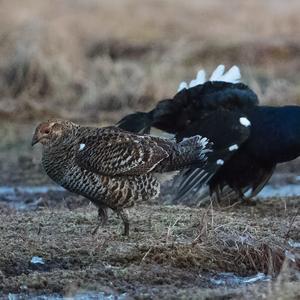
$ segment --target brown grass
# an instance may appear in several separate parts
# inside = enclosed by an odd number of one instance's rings
[[[172,295],[182,292],[187,297],[195,292],[203,295],[208,287],[213,287],[208,278],[219,272],[233,272],[238,275],[249,275],[263,272],[278,278],[268,286],[259,284],[253,286],[250,293],[268,293],[272,295],[282,293],[278,286],[292,286],[300,267],[299,249],[291,248],[287,242],[291,239],[299,242],[299,219],[294,217],[295,211],[299,206],[299,199],[291,199],[286,206],[278,200],[265,202],[254,208],[240,207],[233,209],[194,209],[178,206],[168,207],[143,205],[131,210],[132,230],[129,239],[120,235],[122,223],[112,214],[108,227],[100,229],[96,235],[91,234],[96,224],[96,212],[94,206],[69,210],[65,208],[57,209],[43,209],[36,212],[24,213],[8,212],[3,207],[1,213],[0,243],[3,249],[0,264],[1,275],[0,288],[2,292],[50,293],[57,292],[67,295],[82,290],[99,290],[137,295],[152,292],[155,299],[161,293]],[[30,264],[30,258],[35,255],[43,257],[46,264],[40,267]],[[238,295],[249,293],[239,288],[232,293]],[[292,296],[300,294],[293,290]],[[221,292],[216,288],[215,294]],[[259,291],[260,286],[264,291]]]
[[[174,95],[179,81],[191,79],[199,68],[204,67],[211,71],[218,63],[240,64],[245,78],[265,103],[299,103],[300,94],[299,85],[299,66],[300,41],[298,12],[300,8],[298,1],[289,1],[288,5],[277,0],[263,2],[256,0],[249,3],[231,0],[225,4],[220,0],[208,1],[200,1],[192,0],[187,3],[177,0],[152,1],[142,2],[136,0],[112,1],[48,1],[29,0],[21,2],[15,1],[2,1],[0,16],[0,53],[1,57],[0,70],[0,116],[22,119],[44,118],[50,116],[62,116],[68,118],[114,121],[125,113],[133,110],[150,108],[157,100]]]

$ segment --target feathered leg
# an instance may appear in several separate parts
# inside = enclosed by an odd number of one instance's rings
[[[122,209],[118,211],[118,214],[121,218],[123,222],[124,226],[124,231],[123,235],[125,236],[129,236],[129,216],[127,210],[123,209]]]
[[[108,217],[107,208],[105,207],[99,207],[98,210],[98,216],[99,222],[95,229],[94,229],[92,233],[94,236],[97,232],[100,226],[102,226],[106,225],[108,221]]]
[[[102,226],[106,225],[108,221],[108,217],[107,208],[103,207],[99,207],[98,210],[98,216],[100,225]]]
[[[242,190],[238,190],[237,193],[238,193],[242,204],[246,205],[247,206],[255,206],[257,204],[256,201],[251,199],[251,197],[246,197],[243,192]]]

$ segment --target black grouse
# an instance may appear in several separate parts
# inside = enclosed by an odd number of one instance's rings
[[[209,179],[219,167],[216,162],[223,153],[228,153],[228,149],[218,154],[211,151],[211,144],[207,138],[197,135],[177,143],[172,140],[144,135],[134,134],[113,126],[100,128],[82,126],[66,120],[49,120],[38,125],[33,136],[32,145],[39,143],[43,144],[43,151],[42,164],[47,174],[56,182],[70,191],[84,196],[91,200],[98,208],[98,213],[103,223],[107,221],[107,208],[114,210],[121,216],[124,224],[124,234],[129,235],[129,221],[126,209],[141,201],[148,201],[158,196],[160,191],[160,183],[173,177],[178,170],[194,165],[200,167],[204,177]]]
[[[295,159],[300,155],[300,106],[283,106],[279,107],[265,106],[259,106],[257,95],[246,85],[238,82],[240,78],[239,70],[235,65],[224,75],[224,66],[220,65],[213,73],[209,81],[205,81],[205,71],[198,72],[197,78],[188,85],[184,82],[180,84],[179,91],[173,98],[160,101],[153,110],[145,113],[141,112],[134,113],[123,118],[117,125],[122,128],[134,132],[149,132],[153,127],[175,135],[177,141],[198,134],[206,137],[213,142],[215,150],[222,149],[228,146],[230,150],[236,150],[217,162],[222,165],[208,182],[210,195],[220,201],[225,199],[236,200],[240,199],[247,200],[258,194],[271,177],[276,164]],[[201,170],[194,168],[189,168],[183,175],[176,198],[180,201],[189,194],[198,197],[202,203],[209,198],[198,192],[203,185]]]

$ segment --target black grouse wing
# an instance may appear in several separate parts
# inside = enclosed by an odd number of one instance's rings
[[[169,99],[160,101],[153,110],[148,113],[152,115],[151,126],[155,127],[161,130],[178,135],[181,135],[192,127],[194,127],[197,122],[208,114],[213,111],[244,111],[258,104],[258,99],[255,93],[245,85],[241,83],[215,82],[208,82],[188,89],[184,89],[175,95],[173,99]]]
[[[76,163],[85,169],[99,174],[111,176],[120,175],[139,175],[148,173],[158,165],[162,160],[166,159],[169,155],[167,151],[163,148],[167,147],[166,143],[171,143],[172,142],[161,139],[153,139],[149,136],[140,136],[111,127],[106,127],[108,128],[84,130],[81,135],[78,141],[78,150],[76,154]]]
[[[179,202],[183,201],[185,197],[189,197],[196,196],[203,185],[208,182],[215,173],[229,160],[248,138],[250,134],[250,123],[246,117],[238,111],[222,110],[218,110],[214,111],[208,112],[196,121],[191,124],[191,126],[181,133],[178,137],[180,139],[187,136],[198,134],[206,136],[213,142],[213,151],[207,154],[207,168],[210,168],[210,172],[206,173],[210,175],[210,179],[204,174],[202,169],[192,167],[184,171],[176,181],[178,188],[174,201]]]

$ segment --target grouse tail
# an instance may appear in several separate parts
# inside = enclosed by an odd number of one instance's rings
[[[195,165],[203,167],[207,159],[207,153],[212,152],[212,145],[207,138],[197,135],[185,139],[177,144],[175,141],[168,141],[167,145],[160,144],[167,151],[169,155],[155,170],[155,175],[161,183],[165,181],[171,180],[174,176],[179,174],[180,170],[188,168]]]
[[[207,78],[206,80],[206,71],[203,69],[198,71],[196,78],[192,80],[188,83],[184,81],[180,83],[177,91],[179,92],[184,89],[187,89],[203,84],[208,81],[221,81],[231,83],[236,83],[240,82],[241,78],[241,74],[239,68],[236,66],[232,66],[226,73],[225,70],[225,66],[223,65],[219,65],[212,73],[208,80]]]
[[[186,168],[181,171],[179,175],[176,179],[175,185],[177,186],[176,194],[174,198],[174,203],[184,203],[187,198],[195,197],[201,191],[203,187],[207,185],[210,180],[215,174],[224,164],[232,155],[235,152],[236,148],[228,148],[221,150],[210,150],[205,153],[205,163],[201,165],[202,164],[194,164],[193,166]]]
[[[176,145],[178,146],[178,151],[180,155],[183,159],[185,164],[185,166],[192,165],[202,165],[206,162],[208,153],[213,151],[212,148],[213,144],[205,137],[203,137],[199,135],[194,135],[196,136],[189,137],[184,139]]]

